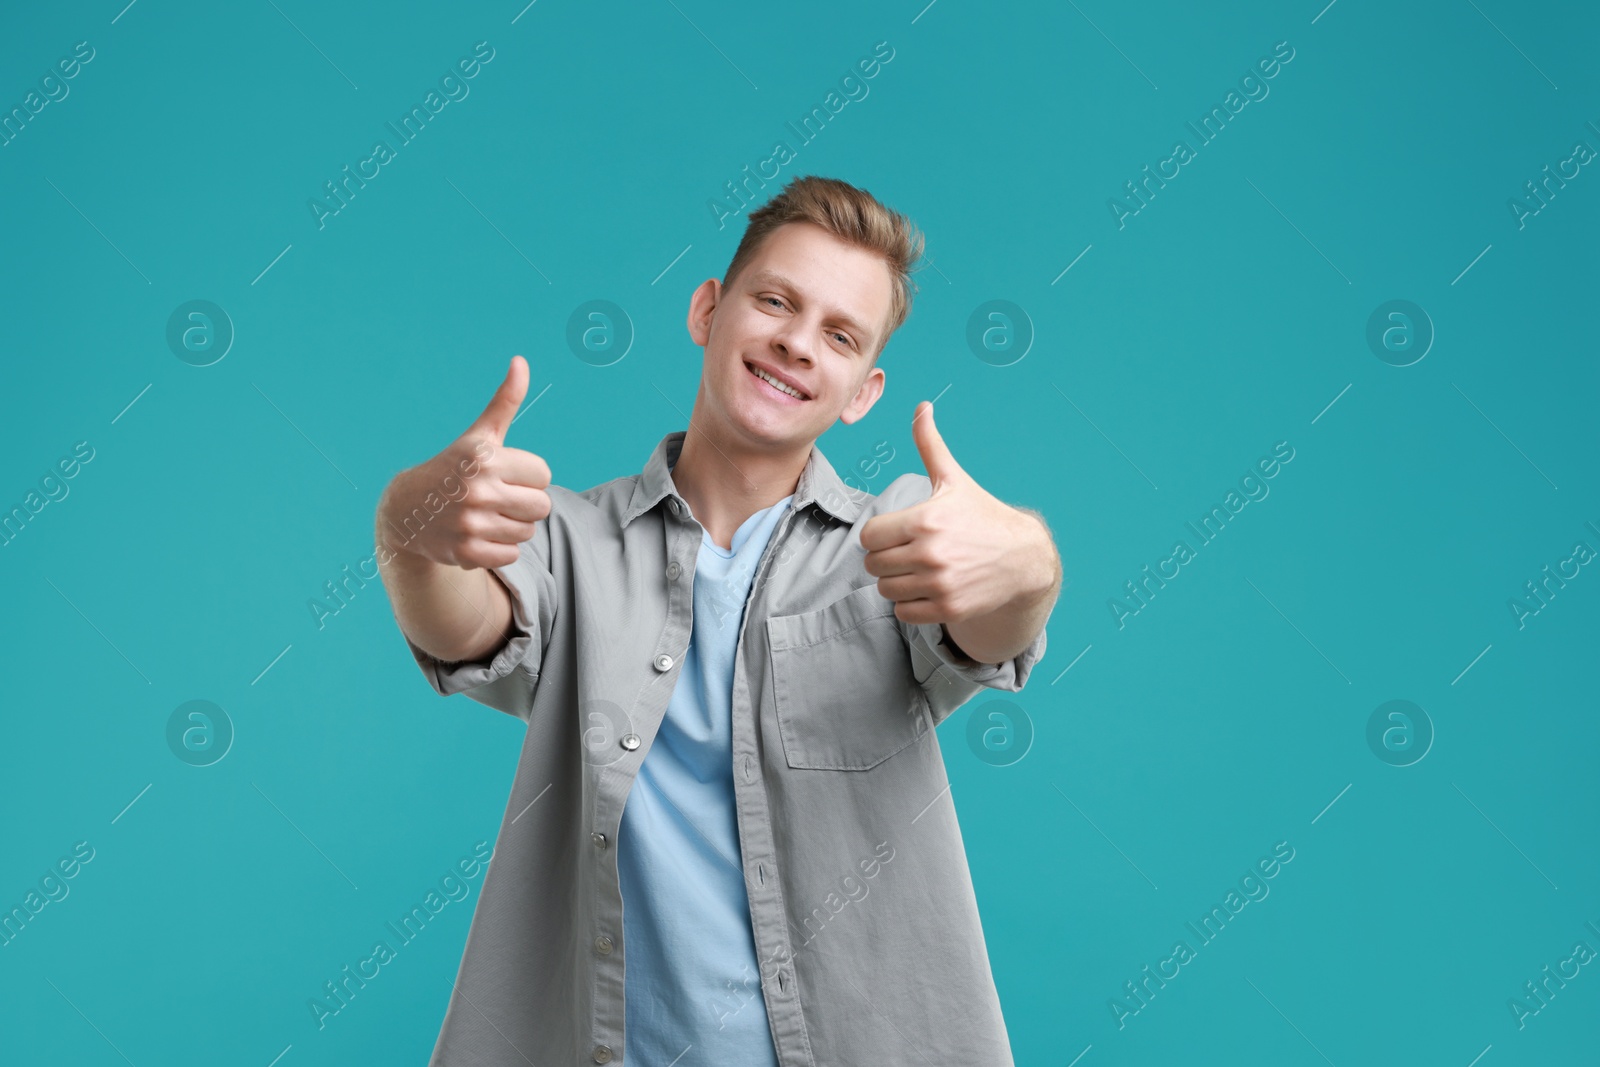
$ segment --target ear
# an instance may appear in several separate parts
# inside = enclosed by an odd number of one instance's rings
[[[722,289],[720,281],[714,278],[709,278],[694,291],[691,297],[687,319],[688,332],[696,345],[703,348],[708,344],[712,318],[717,305],[721,299]]]
[[[852,424],[864,417],[882,395],[887,375],[880,367],[874,367],[869,373],[855,395],[839,416],[840,420],[846,424]]]

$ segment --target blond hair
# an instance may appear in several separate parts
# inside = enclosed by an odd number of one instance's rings
[[[892,281],[890,310],[886,330],[873,355],[874,363],[891,335],[908,319],[917,285],[910,275],[924,248],[924,238],[909,218],[885,206],[868,192],[837,179],[809,175],[792,178],[777,195],[749,214],[746,229],[721,283],[726,288],[755,255],[767,237],[784,224],[810,221],[841,241],[882,257],[889,269]]]

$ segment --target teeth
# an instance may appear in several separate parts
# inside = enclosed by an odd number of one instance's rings
[[[800,399],[805,399],[799,392],[786,384],[772,377],[758,368],[752,366],[752,369],[756,376],[772,385],[780,391]]]

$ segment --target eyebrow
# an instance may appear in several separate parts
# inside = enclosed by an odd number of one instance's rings
[[[873,333],[848,313],[840,309],[832,309],[827,313],[855,331],[862,340],[860,351],[869,351],[875,340]],[[799,288],[793,281],[771,269],[764,269],[753,274],[750,280],[752,284],[761,281],[767,281],[793,292],[800,292]]]

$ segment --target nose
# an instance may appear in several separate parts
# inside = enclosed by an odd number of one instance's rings
[[[804,365],[809,365],[814,362],[811,338],[811,333],[799,316],[789,318],[776,332],[773,339],[773,349],[789,360],[793,360]]]

